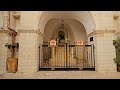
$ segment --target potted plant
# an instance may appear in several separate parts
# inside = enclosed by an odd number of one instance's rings
[[[115,40],[113,40],[113,45],[115,46],[116,52],[116,58],[113,59],[117,66],[117,71],[119,71],[120,73],[120,37],[119,37]]]

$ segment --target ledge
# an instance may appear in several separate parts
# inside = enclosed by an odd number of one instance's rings
[[[18,30],[19,33],[35,33],[41,35],[43,38],[43,34],[38,30]]]
[[[116,30],[97,30],[93,32],[92,32],[86,36],[88,36],[88,37],[93,35],[98,34],[111,33],[115,33]]]
[[[7,33],[8,35],[9,31],[10,30],[0,30],[0,33]]]

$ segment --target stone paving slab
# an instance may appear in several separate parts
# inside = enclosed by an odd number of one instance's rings
[[[0,79],[120,79],[120,72],[105,73],[101,73],[93,71],[39,71],[41,72],[31,73],[6,73],[0,76]]]

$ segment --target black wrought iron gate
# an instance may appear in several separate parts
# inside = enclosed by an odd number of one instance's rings
[[[39,64],[40,70],[45,69],[59,69],[63,70],[72,69],[87,70],[89,69],[90,70],[95,70],[95,66],[94,51],[94,46],[93,44],[91,45],[78,46],[74,45],[69,45],[65,44],[67,45],[59,45],[55,47],[51,47],[47,45],[41,45],[39,48]]]

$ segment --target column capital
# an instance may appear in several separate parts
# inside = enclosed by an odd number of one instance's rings
[[[18,33],[34,33],[38,34],[43,37],[44,36],[43,33],[42,33],[38,30],[18,30]]]
[[[111,33],[115,33],[117,31],[115,30],[96,30],[92,32],[87,35],[88,37],[98,34]]]
[[[9,32],[9,30],[0,30],[0,33],[4,33],[8,34]]]

